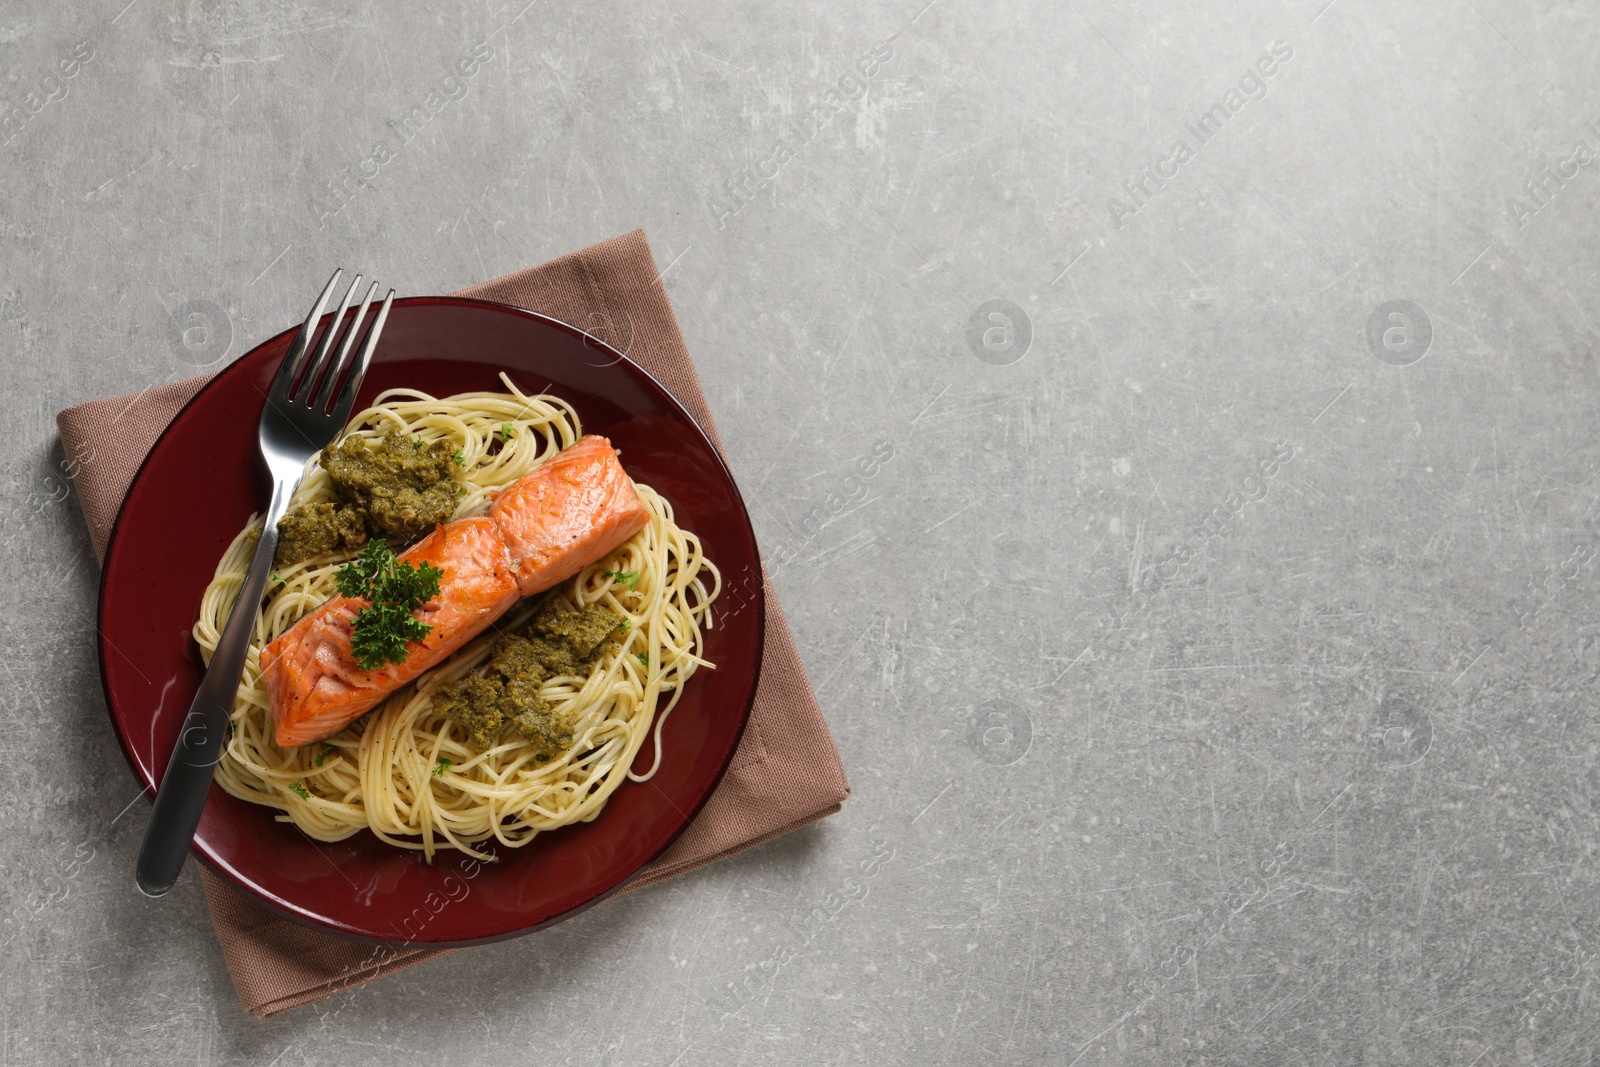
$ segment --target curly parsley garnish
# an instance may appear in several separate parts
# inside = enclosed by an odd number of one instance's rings
[[[336,578],[340,594],[369,601],[369,605],[357,612],[352,624],[351,640],[352,652],[363,670],[375,670],[387,663],[402,663],[406,659],[408,643],[424,639],[433,627],[414,617],[411,613],[438,595],[443,571],[428,562],[417,566],[398,560],[382,540],[373,540],[337,572]]]
[[[638,571],[628,570],[621,570],[617,571],[605,570],[603,575],[631,588],[637,590],[640,575]]]

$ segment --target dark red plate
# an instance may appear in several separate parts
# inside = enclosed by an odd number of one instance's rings
[[[314,841],[264,807],[240,801],[213,786],[195,838],[196,853],[230,882],[292,919],[367,941],[462,945],[508,938],[570,916],[619,889],[677,839],[719,782],[747,722],[762,659],[764,610],[759,596],[706,632],[706,655],[718,668],[696,673],[664,729],[666,755],[650,783],[623,783],[596,820],[541,835],[525,848],[496,848],[498,863],[476,863],[450,850],[428,865],[417,852],[385,845],[367,831],[333,845]],[[99,593],[100,666],[112,720],[133,770],[153,796],[201,676],[199,652],[189,636],[199,601],[223,550],[252,513],[265,507],[269,486],[255,444],[262,398],[295,331],[288,330],[250,352],[209,381],[157,440],[130,487],[109,542]],[[673,505],[678,523],[697,534],[727,583],[761,572],[756,542],[738,490],[714,448],[686,410],[646,372],[604,343],[552,318],[501,305],[456,298],[413,298],[396,301],[357,403],[358,410],[384,389],[409,386],[439,396],[471,391],[503,391],[497,375],[505,370],[525,393],[553,392],[575,405],[585,431],[610,437],[631,476],[654,487]],[[646,742],[636,768],[648,767],[654,744]]]

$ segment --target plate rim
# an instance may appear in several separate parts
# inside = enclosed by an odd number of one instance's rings
[[[188,854],[259,905],[302,926],[358,943],[424,949],[445,949],[486,944],[523,936],[573,918],[626,889],[683,836],[723,782],[748,728],[765,663],[767,588],[764,561],[745,499],[720,447],[681,400],[655,375],[608,342],[554,316],[516,305],[470,297],[444,295],[397,298],[394,307],[460,306],[528,319],[576,336],[629,365],[670,403],[705,443],[729,485],[762,575],[754,597],[755,653],[748,689],[742,700],[734,740],[719,763],[704,792],[660,846],[627,875],[589,899],[543,921],[476,938],[431,940],[425,937],[401,941],[371,935],[275,895],[240,875],[225,859],[192,840]],[[106,596],[113,554],[126,511],[120,503],[102,554],[96,601],[97,663],[106,711],[124,758],[148,802],[152,802],[160,781],[147,781],[117,713],[107,671]],[[229,364],[214,372],[161,429],[143,456],[123,495],[124,504],[146,473],[153,456],[169,433],[223,378],[258,351],[301,329],[296,324],[254,345]]]

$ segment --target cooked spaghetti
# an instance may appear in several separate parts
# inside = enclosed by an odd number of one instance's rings
[[[471,846],[493,839],[511,848],[526,845],[538,832],[594,818],[626,777],[640,782],[654,775],[662,756],[661,728],[696,668],[713,666],[703,656],[702,626],[711,627],[710,606],[720,588],[720,576],[694,535],[675,524],[671,505],[647,485],[635,484],[650,521],[609,556],[548,593],[578,608],[603,604],[624,620],[585,676],[562,675],[545,679],[538,694],[572,726],[572,745],[552,756],[509,729],[486,749],[473,744],[463,727],[434,707],[438,687],[485,668],[497,636],[493,629],[332,737],[306,746],[279,748],[258,658],[260,649],[337,593],[335,574],[346,558],[325,554],[277,570],[259,612],[216,780],[232,796],[280,809],[280,816],[317,840],[340,841],[366,828],[391,845],[421,850],[429,860],[441,846],[487,860],[491,856]],[[349,432],[375,441],[397,429],[423,442],[448,441],[459,453],[463,494],[452,519],[485,513],[494,495],[581,437],[577,413],[559,397],[525,395],[503,374],[508,393],[469,393],[439,399],[411,390],[388,390],[352,419]],[[208,664],[249,566],[262,526],[255,516],[227,548],[203,597],[193,634]],[[334,500],[334,486],[314,459],[291,504]],[[495,629],[511,630],[531,618],[543,597],[532,597],[514,609]],[[655,756],[647,773],[635,774],[629,769],[653,731]]]

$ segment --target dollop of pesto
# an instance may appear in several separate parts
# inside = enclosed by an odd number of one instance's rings
[[[465,730],[475,745],[487,748],[496,743],[506,726],[514,724],[528,742],[536,747],[539,761],[551,759],[572,745],[573,724],[539,695],[540,686],[548,679],[562,675],[584,674],[592,669],[606,642],[622,623],[622,616],[599,604],[576,610],[559,596],[551,596],[523,631],[504,634],[496,641],[486,672],[441,685],[433,696],[435,707]]]
[[[448,441],[420,442],[397,430],[387,433],[375,446],[359,436],[349,435],[323,450],[321,460],[340,500],[365,512],[371,531],[404,542],[414,541],[451,517],[458,502],[460,482],[454,447]]]
[[[338,552],[342,554],[353,553],[368,541],[369,533],[364,515],[357,508],[326,502],[319,502],[295,507],[279,523],[279,538],[275,559],[276,565],[287,566],[316,556]]]
[[[279,524],[280,538],[274,563],[286,567],[322,554],[353,552],[375,535],[404,544],[415,541],[452,516],[461,494],[459,454],[448,441],[421,442],[395,429],[373,444],[358,435],[348,435],[323,450],[320,461],[334,488],[335,501],[298,505]]]

